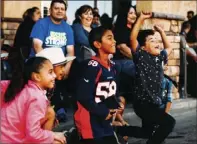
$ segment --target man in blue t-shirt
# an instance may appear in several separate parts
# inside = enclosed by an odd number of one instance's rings
[[[34,26],[31,33],[30,37],[32,38],[33,42],[33,47],[31,50],[30,57],[41,51],[42,49],[47,48],[53,47],[62,48],[63,51],[65,55],[70,56],[74,56],[74,39],[73,32],[71,26],[67,24],[64,20],[64,19],[66,12],[66,7],[67,9],[66,3],[62,0],[54,0],[51,2],[50,11],[50,16],[44,18],[38,21]],[[70,62],[65,66],[66,72],[65,70],[66,76],[68,76],[72,62]]]

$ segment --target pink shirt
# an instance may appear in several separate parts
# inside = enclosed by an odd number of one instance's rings
[[[1,136],[0,143],[52,143],[54,140],[53,132],[51,131],[45,130],[41,128],[40,120],[45,117],[47,109],[47,105],[48,101],[44,91],[39,88],[33,81],[29,81],[27,85],[25,85],[24,89],[16,96],[14,100],[9,103],[4,103],[3,99],[4,95],[9,83],[9,81],[1,81],[1,107],[0,105],[1,113]]]

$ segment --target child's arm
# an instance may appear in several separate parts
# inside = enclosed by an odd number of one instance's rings
[[[170,111],[172,103],[172,87],[173,89],[172,80],[171,82],[168,78],[167,81],[167,102],[165,112],[168,113]]]
[[[125,125],[129,125],[123,118],[121,114],[117,114],[116,119],[124,126]]]
[[[28,107],[26,114],[26,132],[25,130],[26,137],[25,141],[29,141],[35,143],[53,143],[55,140],[61,142],[61,143],[65,143],[66,140],[63,133],[56,133],[48,130],[44,130],[41,126],[41,118],[42,120],[45,116],[46,112],[46,108],[44,104],[43,105],[44,101],[42,99],[38,98],[39,96],[36,97],[36,95],[33,99],[30,95],[30,102],[27,103]],[[41,98],[43,95],[40,96]]]
[[[169,112],[171,108],[172,102],[167,102],[165,110],[166,114],[167,113]]]
[[[48,106],[47,111],[47,112],[44,118],[40,120],[42,121],[40,121],[41,123],[41,125],[43,129],[52,131],[52,130],[55,125],[55,112],[52,106]]]
[[[123,55],[130,59],[132,59],[132,54],[130,48],[124,43],[117,45],[117,47]]]
[[[170,55],[171,51],[172,53],[172,48],[169,41],[168,40],[166,35],[164,31],[160,26],[156,25],[154,27],[156,31],[158,31],[160,33],[163,43],[165,49],[167,53],[167,55]]]
[[[152,15],[152,13],[148,12],[141,12],[140,16],[137,20],[137,21],[132,30],[130,37],[130,42],[132,51],[135,53],[138,45],[138,43],[137,39],[140,28],[144,21],[146,19],[150,18]]]

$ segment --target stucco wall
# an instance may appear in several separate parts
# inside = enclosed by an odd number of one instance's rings
[[[160,24],[164,26],[164,31],[165,31],[173,49],[172,53],[170,54],[168,58],[168,62],[167,66],[168,68],[165,72],[165,74],[169,76],[178,83],[179,83],[180,65],[180,51],[181,49],[179,31],[180,33],[181,24],[183,21],[172,19],[171,20],[163,18],[153,18],[146,20],[141,28],[142,29],[148,29],[152,28],[154,24]],[[138,12],[142,11],[142,10],[155,12],[169,14],[184,16],[186,21],[186,19],[187,11],[192,10],[196,13],[196,5],[197,7],[196,1],[137,1],[137,10]],[[173,87],[173,98],[176,99],[180,97],[179,93],[177,88]],[[163,43],[160,43],[161,47],[163,47]],[[161,42],[161,38],[158,37],[160,40]]]
[[[29,8],[33,7],[34,6],[41,8],[41,1],[3,1],[1,2],[2,6],[2,17],[13,18],[22,18],[23,13]]]
[[[187,11],[192,10],[195,12],[195,15],[197,11],[196,9],[197,5],[196,1],[137,1],[137,9],[138,11],[145,10],[150,10],[154,12],[166,13],[170,14],[181,15],[185,17],[186,17],[187,13]]]

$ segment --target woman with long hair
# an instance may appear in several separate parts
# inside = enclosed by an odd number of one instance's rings
[[[40,11],[38,7],[33,7],[26,10],[23,15],[23,21],[19,26],[17,30],[16,35],[14,41],[14,48],[18,49],[17,50],[21,49],[22,55],[25,57],[23,58],[27,58],[29,55],[32,44],[30,37],[30,34],[34,25],[41,17]]]
[[[119,12],[116,23],[115,24],[114,32],[115,40],[117,41],[116,52],[114,56],[114,61],[116,62],[118,70],[120,71],[120,76],[119,81],[120,79],[120,86],[119,86],[121,94],[126,97],[129,93],[128,99],[130,99],[130,94],[132,91],[131,87],[132,83],[132,78],[135,77],[135,67],[134,63],[132,59],[131,47],[130,42],[130,34],[135,22],[137,17],[135,7],[128,5],[123,5],[121,10]]]

